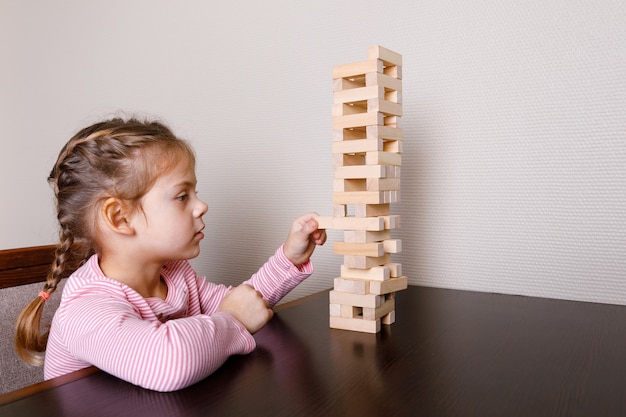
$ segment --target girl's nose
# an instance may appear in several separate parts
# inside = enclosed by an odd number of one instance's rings
[[[196,217],[201,217],[208,212],[208,205],[203,201],[199,199],[198,198],[198,203],[194,211],[195,218]]]

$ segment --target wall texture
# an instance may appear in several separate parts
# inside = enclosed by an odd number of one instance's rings
[[[149,114],[162,118],[197,147],[200,191],[210,207],[202,255],[193,262],[199,272],[216,281],[235,284],[247,278],[282,243],[292,219],[309,210],[330,215],[332,184],[331,138],[332,66],[364,59],[367,47],[377,43],[404,55],[403,105],[405,141],[402,177],[402,202],[394,207],[402,218],[403,254],[396,255],[412,284],[622,304],[626,304],[626,8],[622,0],[505,2],[497,0],[454,1],[398,0],[221,2],[149,0],[94,2],[64,0],[34,3],[15,0],[0,0],[0,123],[3,132],[0,141],[0,249],[54,243],[56,236],[52,199],[45,179],[60,147],[80,126],[116,112]],[[291,294],[290,299],[331,286],[341,261],[328,244],[315,253],[316,274]],[[331,241],[342,237],[330,231]]]

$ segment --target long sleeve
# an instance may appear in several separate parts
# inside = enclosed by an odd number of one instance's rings
[[[273,306],[277,303],[294,288],[303,281],[310,276],[313,271],[313,267],[310,260],[298,268],[290,262],[284,254],[282,245],[275,253],[246,283],[251,285],[263,294],[264,298]]]
[[[63,320],[63,338],[69,351],[76,357],[120,378],[145,388],[160,391],[170,391],[180,389],[201,380],[219,368],[230,355],[248,353],[255,348],[254,340],[242,325],[231,316],[224,313],[215,313],[210,316],[204,314],[161,322],[145,320],[132,305],[114,297],[91,296],[83,297],[70,305]]]

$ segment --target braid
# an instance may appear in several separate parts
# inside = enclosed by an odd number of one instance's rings
[[[55,252],[55,258],[53,262],[45,284],[43,290],[51,294],[55,291],[59,282],[64,276],[68,264],[72,258],[72,247],[74,240],[72,234],[68,232],[66,228],[63,228],[60,234],[60,242]]]
[[[46,299],[54,292],[63,276],[71,257],[72,247],[74,240],[73,235],[62,219],[62,210],[58,207],[59,222],[61,226],[60,237],[60,242],[55,252],[55,256],[42,291],[49,296],[38,296],[22,311],[17,320],[16,329],[15,347],[17,352],[24,361],[33,365],[39,366],[43,365],[44,355],[48,337],[48,330],[42,333],[41,328],[41,319]],[[55,197],[59,195],[58,178],[54,178]],[[56,163],[56,172],[60,172]]]

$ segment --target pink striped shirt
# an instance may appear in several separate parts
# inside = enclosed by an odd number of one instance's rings
[[[92,365],[136,385],[158,391],[171,391],[184,388],[208,376],[222,365],[230,355],[250,353],[256,346],[254,339],[241,323],[228,313],[217,312],[220,302],[230,287],[214,284],[198,276],[187,261],[170,262],[163,267],[162,276],[168,287],[167,299],[144,298],[125,284],[105,277],[98,265],[98,259],[95,255],[69,277],[64,289],[61,302],[52,322],[47,348],[44,369],[45,380]],[[284,255],[281,247],[246,283],[257,289],[272,306],[313,272],[311,261],[297,269]]]

